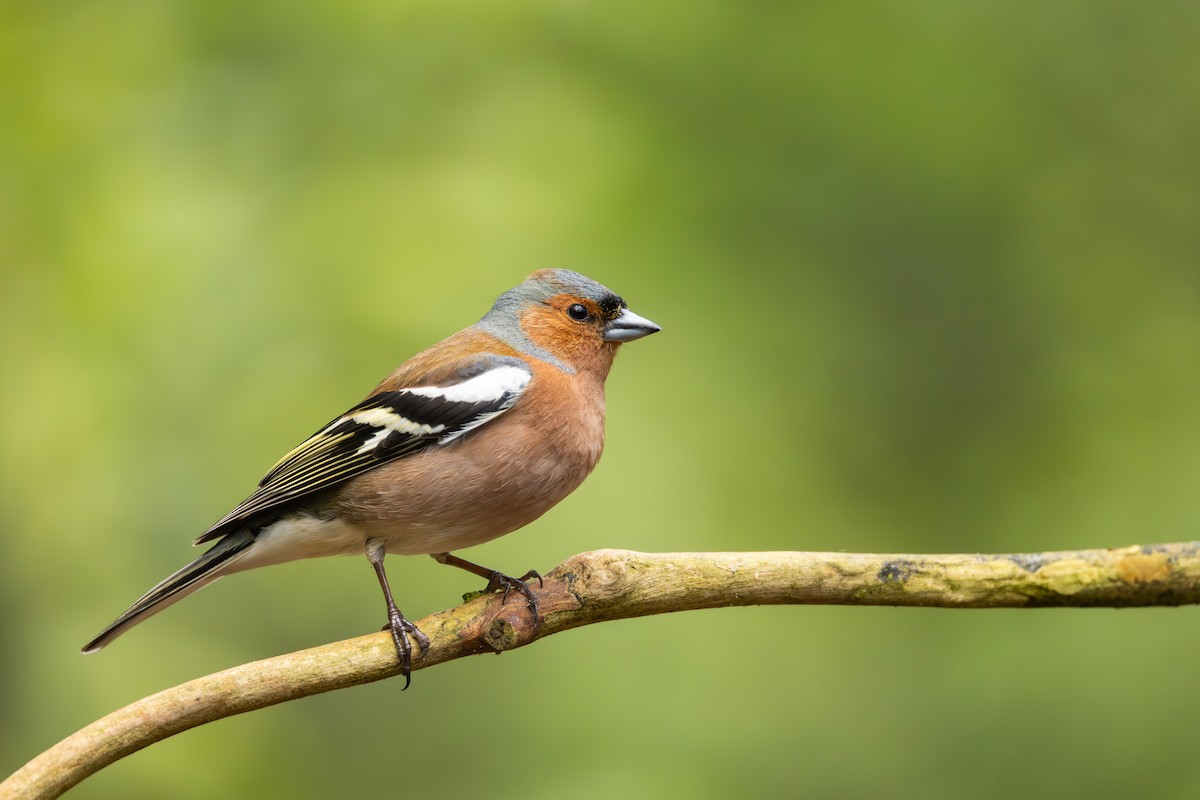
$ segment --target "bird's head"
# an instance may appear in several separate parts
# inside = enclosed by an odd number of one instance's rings
[[[578,273],[562,269],[543,269],[532,274],[524,282],[501,295],[478,325],[522,352],[577,370],[607,372],[617,347],[622,343],[638,339],[661,330],[658,325],[632,312],[621,297],[604,286]]]

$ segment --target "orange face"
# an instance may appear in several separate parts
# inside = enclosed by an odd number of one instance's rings
[[[561,293],[551,297],[542,305],[527,312],[521,320],[521,327],[533,343],[563,358],[566,363],[580,370],[600,369],[605,374],[610,365],[618,343],[604,340],[605,325],[621,313],[619,301],[603,308],[591,299],[568,293]]]

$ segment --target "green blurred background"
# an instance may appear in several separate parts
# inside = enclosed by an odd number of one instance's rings
[[[537,267],[569,266],[609,284],[666,331],[624,350],[609,381],[609,452],[585,487],[530,528],[465,554],[515,573],[597,547],[670,550],[1026,551],[1193,539],[1200,533],[1200,6],[1190,3],[736,3],[42,2],[0,4],[0,527],[0,773],[8,773],[65,734],[139,696],[227,666],[371,631],[383,622],[379,592],[365,559],[327,559],[236,576],[176,606],[91,658],[76,649],[150,585],[194,555],[188,542],[245,495],[272,462],[409,355],[478,318],[496,295]],[[296,702],[182,734],[103,771],[74,791],[78,798],[398,795],[551,798],[786,796],[943,798],[1200,796],[1195,750],[1200,619],[1195,609],[950,612],[912,609],[792,607],[701,612],[589,627],[498,658],[473,658],[417,674],[408,693],[395,680]],[[392,560],[401,606],[414,618],[451,605],[477,582],[426,559]]]

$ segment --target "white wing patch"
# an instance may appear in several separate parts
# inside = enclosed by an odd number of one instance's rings
[[[337,425],[348,420],[380,429],[356,451],[361,454],[371,451],[393,432],[417,436],[438,434],[447,427],[441,424],[432,426],[412,421],[385,408],[375,408],[361,411],[340,419]]]
[[[410,391],[417,393],[429,391],[449,390],[445,396],[449,400],[461,402],[504,401],[496,410],[479,415],[476,419],[461,428],[442,437],[439,444],[446,445],[508,410],[518,399],[532,378],[532,373],[519,367],[506,366],[495,368],[461,384],[433,389],[415,389]]]
[[[511,407],[532,378],[530,371],[514,366],[499,366],[460,383],[444,386],[415,387],[402,389],[397,393],[441,400],[450,403],[472,404],[505,401],[496,410],[481,414],[476,419],[441,438],[440,443],[445,444],[480,426]],[[430,425],[412,420],[384,406],[362,410],[340,418],[329,425],[324,432],[328,432],[349,421],[379,429],[356,450],[358,454],[368,453],[377,447],[394,432],[412,436],[433,436],[446,430],[447,426],[443,424]]]
[[[475,403],[487,401],[498,401],[510,393],[520,393],[528,384],[532,376],[528,370],[513,366],[498,366],[461,383],[440,387],[417,387],[400,390],[403,392],[424,397],[440,398],[450,402]]]

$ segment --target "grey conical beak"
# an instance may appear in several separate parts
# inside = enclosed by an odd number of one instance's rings
[[[638,339],[657,332],[661,330],[660,326],[632,312],[628,308],[624,308],[618,316],[608,322],[603,335],[604,340],[615,342],[626,342]]]

